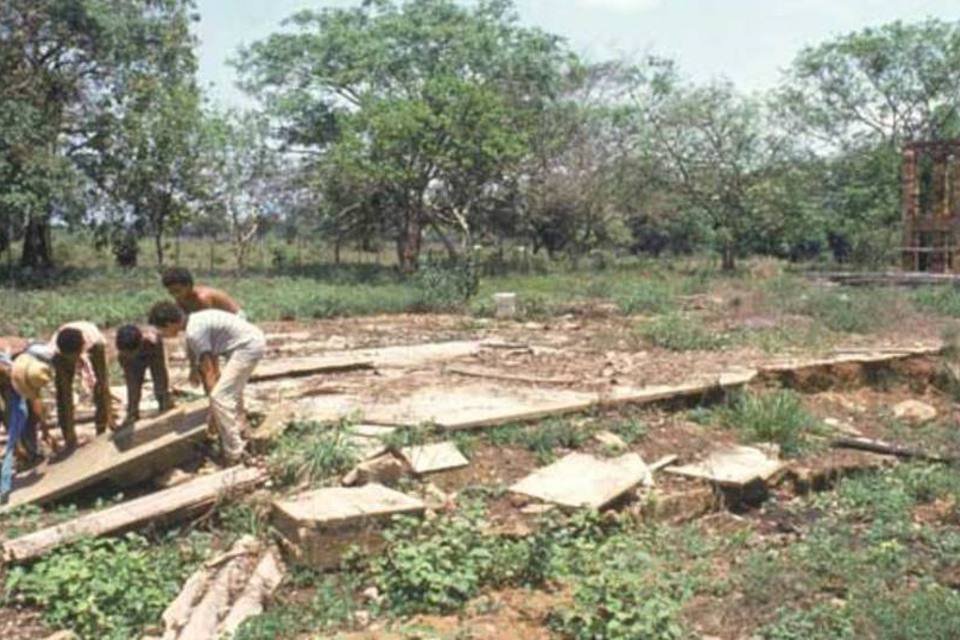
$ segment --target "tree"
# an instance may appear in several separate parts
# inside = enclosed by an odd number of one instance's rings
[[[89,210],[99,215],[103,203],[91,202],[88,170],[104,151],[132,89],[136,88],[145,68],[157,67],[189,46],[188,21],[192,0],[136,0],[121,3],[98,0],[7,0],[0,7],[0,96],[0,211],[24,238],[22,266],[50,267],[49,224],[53,217],[76,222]],[[139,111],[148,112],[150,104],[139,104]]]
[[[818,143],[832,147],[859,148],[880,144],[896,149],[906,139],[941,138],[960,134],[960,22],[946,23],[936,19],[915,24],[893,23],[845,35],[801,51],[788,70],[780,94],[781,105],[802,133],[815,136]]]
[[[245,269],[247,256],[251,242],[263,225],[269,211],[277,208],[272,201],[279,179],[281,166],[279,156],[270,146],[268,122],[257,114],[240,114],[208,114],[204,127],[203,166],[206,196],[205,208],[209,211],[221,212],[229,230],[238,269]]]
[[[518,26],[509,0],[484,0],[469,9],[451,0],[411,0],[398,4],[388,0],[372,0],[355,9],[331,9],[297,14],[288,22],[297,32],[275,34],[242,52],[238,64],[248,89],[262,98],[292,147],[314,154],[320,154],[350,182],[366,185],[356,203],[375,199],[383,224],[396,240],[399,264],[406,272],[416,267],[424,228],[459,233],[461,249],[470,247],[477,227],[502,195],[502,183],[527,152],[534,117],[548,103],[570,57],[556,37]]]
[[[786,142],[766,126],[762,106],[755,101],[740,95],[727,83],[715,83],[701,87],[681,86],[674,89],[657,105],[641,105],[648,117],[647,135],[651,138],[650,159],[657,167],[661,186],[674,189],[683,200],[690,215],[701,217],[707,225],[713,244],[721,254],[723,270],[733,270],[737,253],[742,253],[756,236],[760,227],[762,184],[785,158]]]

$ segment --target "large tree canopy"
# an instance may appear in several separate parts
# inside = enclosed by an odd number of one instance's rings
[[[296,32],[276,34],[242,52],[238,64],[249,90],[260,97],[278,120],[289,144],[318,154],[375,197],[379,214],[395,237],[401,266],[410,270],[416,265],[423,229],[428,226],[443,234],[452,229],[460,234],[462,246],[469,246],[477,226],[504,195],[506,179],[527,153],[536,116],[553,97],[566,65],[574,61],[556,37],[517,25],[510,1],[486,0],[469,9],[449,0],[410,0],[401,4],[379,0],[354,8],[297,13],[288,23]]]

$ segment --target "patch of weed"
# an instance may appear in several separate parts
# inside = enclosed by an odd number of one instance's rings
[[[664,314],[674,309],[675,290],[667,283],[661,280],[638,280],[630,283],[630,286],[621,288],[613,294],[614,300],[621,312],[626,315],[645,314]]]
[[[293,423],[278,440],[268,459],[268,466],[273,477],[282,484],[291,484],[298,481],[308,481],[312,483],[319,483],[348,470],[358,461],[359,455],[353,443],[349,440],[346,427],[342,424],[334,427],[310,421]]]
[[[651,344],[672,351],[717,350],[722,348],[730,343],[729,336],[722,335],[708,329],[698,320],[689,316],[672,313],[657,318],[644,324],[640,329],[641,336]]]
[[[764,627],[758,635],[764,640],[853,640],[856,636],[848,608],[820,604],[808,609],[782,609],[778,611],[778,617],[776,621]]]
[[[183,581],[200,559],[193,549],[182,551],[169,544],[155,545],[134,533],[122,538],[83,540],[54,552],[27,568],[16,567],[7,575],[6,590],[20,600],[40,608],[45,622],[55,628],[71,629],[82,638],[123,640],[138,636],[145,626],[155,623],[166,606],[181,589]]]
[[[717,415],[722,424],[739,432],[746,442],[772,442],[780,445],[783,454],[789,456],[797,455],[805,446],[807,436],[818,422],[804,407],[800,398],[794,391],[783,390],[772,393],[756,394],[747,392],[735,395],[731,402],[717,410]]]

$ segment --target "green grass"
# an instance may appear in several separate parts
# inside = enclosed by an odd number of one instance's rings
[[[672,351],[701,351],[718,350],[731,343],[730,337],[710,330],[697,319],[690,316],[672,313],[654,319],[642,325],[639,330],[642,337],[651,344]]]
[[[728,404],[716,410],[716,416],[723,426],[737,430],[745,442],[768,442],[780,445],[781,451],[785,456],[794,456],[802,452],[808,443],[808,437],[815,429],[818,422],[805,408],[799,395],[789,389],[775,392],[760,394],[746,392],[735,395]]]
[[[595,425],[579,424],[568,418],[550,418],[534,425],[523,426],[519,425],[509,425],[495,428],[488,431],[487,436],[492,445],[501,447],[510,446],[520,446],[537,455],[538,461],[545,464],[554,461],[556,449],[578,449],[586,443],[597,429]]]
[[[333,478],[347,471],[359,461],[359,453],[347,437],[347,428],[344,424],[334,426],[308,421],[293,423],[277,441],[269,455],[267,463],[273,477],[281,484],[291,484],[304,481],[314,484],[326,484],[332,482]]]

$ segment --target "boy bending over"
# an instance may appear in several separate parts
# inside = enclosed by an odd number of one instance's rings
[[[156,327],[164,338],[176,338],[182,331],[185,335],[188,355],[192,366],[196,365],[205,392],[210,398],[211,419],[219,433],[224,460],[228,465],[240,462],[244,449],[242,435],[247,425],[244,410],[244,388],[257,363],[262,359],[265,348],[265,339],[260,329],[236,315],[219,310],[204,310],[186,315],[181,308],[170,302],[159,302],[152,307],[149,314],[150,324]],[[226,359],[226,365],[220,370],[218,360],[222,357]]]
[[[127,403],[126,416],[121,426],[131,425],[139,419],[139,407],[146,370],[150,371],[155,396],[161,413],[168,411],[174,406],[169,387],[169,379],[162,337],[154,327],[140,327],[130,324],[118,328],[116,335],[116,344],[119,362],[123,371],[127,390]]]
[[[92,392],[95,406],[95,424],[97,434],[103,433],[107,428],[114,429],[115,425],[111,403],[106,354],[106,341],[103,335],[92,322],[74,322],[62,326],[53,336],[44,353],[32,347],[27,350],[50,359],[55,373],[58,422],[69,450],[78,445],[75,428],[73,385],[79,367],[81,380],[87,390]]]

